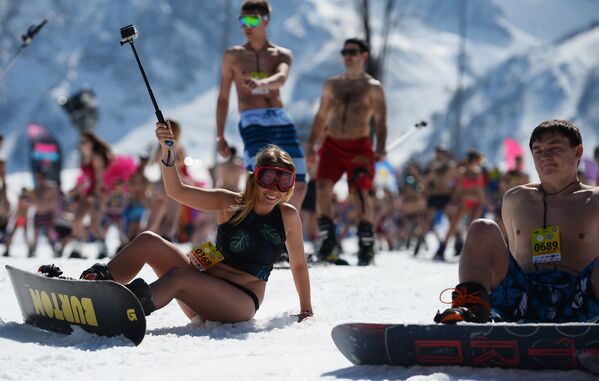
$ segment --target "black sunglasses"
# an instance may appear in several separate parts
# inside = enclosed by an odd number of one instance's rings
[[[351,56],[357,56],[359,52],[359,50],[357,49],[352,48],[348,49],[342,49],[340,52],[342,56],[348,55]]]

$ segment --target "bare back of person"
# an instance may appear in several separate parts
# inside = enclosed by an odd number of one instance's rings
[[[357,78],[351,78],[344,74],[329,79],[325,86],[328,87],[331,93],[331,102],[330,121],[328,125],[327,135],[339,140],[347,140],[368,137],[370,133],[370,121],[374,114],[374,105],[372,92],[381,86],[380,82],[366,74]]]
[[[544,264],[537,264],[537,270],[532,262],[531,245],[533,245],[531,231],[543,227],[543,193],[538,184],[529,184],[513,188],[506,193],[504,200],[504,215],[512,216],[505,219],[511,253],[525,272],[548,269],[558,269],[573,274],[579,273],[592,261],[597,257],[599,245],[599,218],[599,188],[577,183],[572,185],[565,192],[555,195],[547,195],[546,226],[559,226],[560,232],[561,261]]]
[[[267,41],[262,49],[258,51],[254,50],[249,43],[232,47],[227,50],[224,57],[225,67],[232,71],[234,81],[237,94],[239,111],[242,112],[250,109],[267,108],[282,108],[283,104],[279,89],[251,89],[244,85],[244,80],[248,77],[256,79],[266,78],[274,74],[281,64],[291,64],[292,56],[290,50],[273,44]]]
[[[244,175],[245,169],[242,162],[240,158],[234,157],[233,159],[219,164],[215,167],[216,187],[218,188],[222,188],[236,192],[240,191],[240,178]]]

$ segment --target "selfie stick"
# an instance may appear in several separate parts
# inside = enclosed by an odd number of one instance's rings
[[[160,109],[159,108],[150,85],[140,60],[138,54],[134,45],[133,40],[138,37],[138,33],[134,25],[133,24],[120,28],[121,38],[120,42],[121,46],[129,42],[140,70],[154,108],[156,117],[159,122],[166,124],[165,120]],[[173,141],[167,139],[166,143],[169,147],[173,147]],[[170,162],[170,157],[171,153],[169,148],[169,156],[166,162]]]
[[[14,63],[16,59],[28,45],[32,42],[33,38],[41,29],[47,22],[45,18],[40,24],[36,25],[31,25],[28,29],[26,33],[21,36],[22,40],[22,43],[17,52],[13,55],[9,61],[0,71],[0,78],[1,80],[10,69]]]
[[[427,126],[427,122],[425,121],[420,121],[414,125],[415,128],[408,131],[404,133],[394,140],[394,141],[387,145],[386,150],[388,152],[392,150],[398,146],[404,141],[411,136],[414,132]]]

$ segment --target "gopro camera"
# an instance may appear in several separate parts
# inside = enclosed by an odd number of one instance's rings
[[[138,33],[134,25],[133,24],[120,28],[121,38],[120,44],[123,45],[127,43],[131,43],[134,39],[138,37]]]

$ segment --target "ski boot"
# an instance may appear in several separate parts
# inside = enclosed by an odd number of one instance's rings
[[[372,264],[375,255],[374,248],[375,240],[374,229],[372,224],[366,221],[361,221],[358,225],[358,230],[357,230],[359,250],[358,253],[358,266],[366,266]]]
[[[451,307],[440,314],[439,310],[434,318],[435,323],[452,324],[463,321],[477,323],[486,323],[490,321],[490,310],[491,308],[489,295],[486,289],[480,284],[472,282],[468,282],[457,285],[452,293],[452,300]]]
[[[445,251],[446,247],[446,243],[442,242],[441,242],[439,247],[432,259],[436,261],[445,261],[444,256]]]
[[[104,280],[114,280],[107,267],[105,264],[97,263],[89,268],[83,271],[79,279],[84,280],[93,280],[97,281]]]
[[[454,244],[454,248],[455,256],[460,256],[462,252],[464,246],[464,242],[461,234],[456,232]]]
[[[63,273],[58,266],[54,265],[55,264],[51,264],[49,265],[42,265],[38,268],[37,272],[49,278],[51,278],[60,277]]]
[[[334,221],[325,215],[318,218],[319,236],[319,242],[317,252],[317,254],[319,261],[334,263],[339,259],[337,253],[337,242],[335,230],[336,228]]]
[[[57,241],[52,246],[53,254],[54,258],[61,258],[63,253],[63,244]]]
[[[157,309],[152,300],[152,291],[149,285],[141,278],[137,278],[130,283],[125,286],[136,296],[140,303],[144,311],[144,313],[147,317],[149,315]]]
[[[107,247],[105,242],[103,239],[98,241],[98,245],[99,247],[97,259],[101,260],[102,259],[109,257]]]
[[[85,257],[81,254],[82,248],[82,244],[81,240],[76,240],[73,244],[73,248],[70,254],[69,253],[69,258],[76,259],[85,259]]]
[[[413,253],[413,255],[415,258],[418,254],[422,245],[425,245],[424,236],[419,236],[418,235],[417,240]]]

